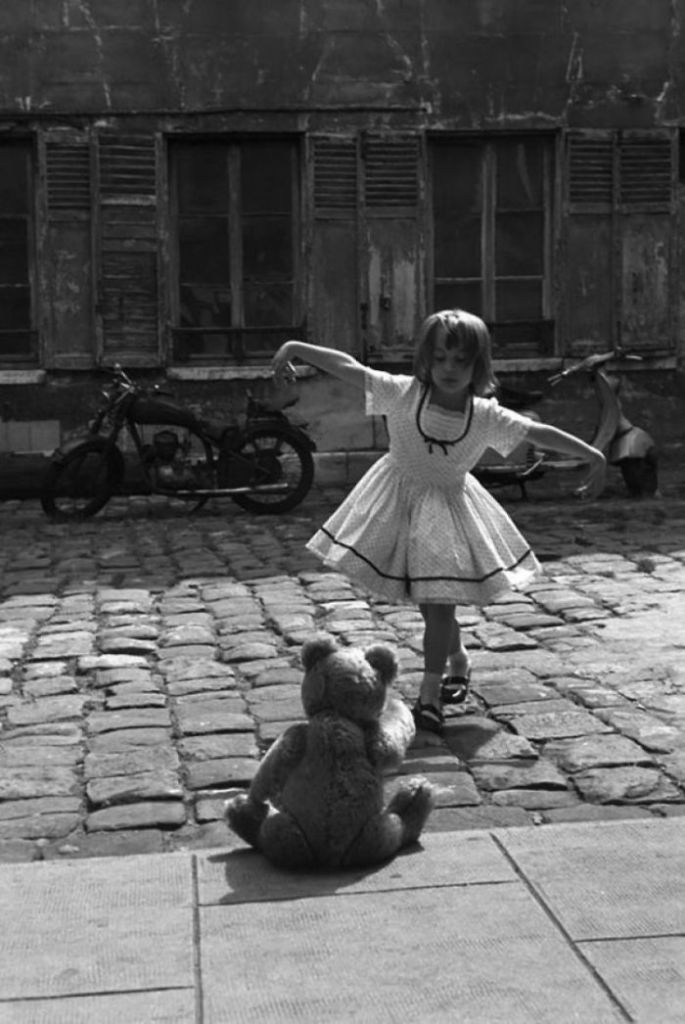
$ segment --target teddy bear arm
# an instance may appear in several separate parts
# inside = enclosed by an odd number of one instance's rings
[[[250,786],[249,793],[250,799],[258,803],[265,803],[273,795],[282,789],[286,779],[303,757],[306,746],[307,723],[299,723],[288,728],[272,745],[262,759]]]
[[[382,771],[392,770],[400,765],[415,735],[415,727],[411,713],[406,704],[398,698],[390,696],[387,700],[377,726],[371,733],[368,740],[367,749],[369,760]]]

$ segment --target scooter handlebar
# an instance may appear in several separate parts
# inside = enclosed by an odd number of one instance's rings
[[[618,347],[608,352],[592,354],[569,367],[548,378],[548,382],[552,388],[571,375],[581,372],[592,372],[610,362],[616,359],[638,361],[643,361],[643,357],[637,353],[627,352]]]

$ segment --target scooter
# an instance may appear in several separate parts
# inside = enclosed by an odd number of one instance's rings
[[[619,468],[630,497],[646,497],[655,495],[658,490],[658,460],[655,442],[647,432],[631,423],[623,411],[619,396],[621,380],[609,376],[604,369],[612,360],[642,361],[642,357],[617,348],[602,354],[593,354],[548,378],[548,386],[553,389],[573,375],[584,373],[592,380],[599,407],[599,419],[590,443],[605,454],[609,463]],[[505,461],[489,452],[474,470],[474,475],[489,488],[513,484],[519,486],[523,499],[528,498],[526,484],[552,470],[576,470],[583,465],[581,460],[538,451],[524,442]],[[529,408],[545,397],[545,391],[527,391],[504,386],[499,396],[503,404],[539,421],[540,417]]]

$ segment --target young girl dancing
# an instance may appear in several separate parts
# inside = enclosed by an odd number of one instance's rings
[[[298,359],[366,392],[366,414],[386,416],[390,450],[374,464],[306,546],[329,564],[387,601],[416,603],[424,620],[424,675],[413,713],[417,727],[441,735],[444,725],[443,705],[460,703],[467,697],[471,665],[454,612],[457,604],[487,605],[504,592],[529,582],[540,570],[538,560],[506,512],[470,472],[489,446],[505,456],[525,439],[535,446],[587,460],[589,468],[578,493],[595,496],[603,488],[606,463],[603,453],[567,432],[532,420],[500,406],[492,395],[496,388],[488,329],[481,319],[457,308],[434,313],[424,321],[417,341],[412,376],[369,369],[347,353],[292,340],[282,344],[271,365],[277,382],[294,377],[293,359]]]

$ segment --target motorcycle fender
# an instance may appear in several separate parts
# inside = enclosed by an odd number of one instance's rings
[[[108,450],[115,466],[118,477],[123,477],[124,471],[124,460],[121,452],[117,446],[108,442],[106,438],[90,436],[75,439],[56,449],[50,457],[49,461],[57,465],[61,464],[68,455],[82,447],[86,447],[103,451]]]
[[[640,428],[632,426],[628,431],[615,439],[610,446],[609,461],[616,464],[626,458],[644,458],[655,447],[654,442],[648,433]]]
[[[276,429],[285,435],[289,435],[304,444],[311,451],[316,451],[316,444],[310,436],[300,427],[291,423],[283,416],[275,417],[261,417],[250,421],[250,427],[259,429],[268,428]]]

